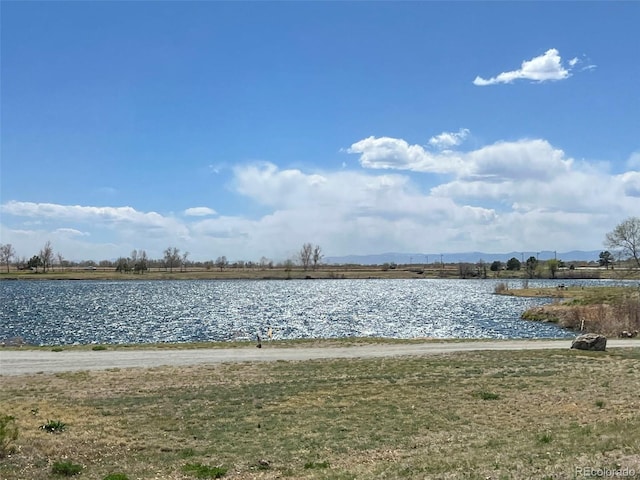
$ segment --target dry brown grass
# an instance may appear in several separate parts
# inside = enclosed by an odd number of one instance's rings
[[[530,292],[514,290],[518,296],[555,296],[565,300],[540,307],[533,307],[523,314],[523,319],[544,321],[558,323],[560,326],[578,331],[585,331],[602,334],[608,336],[617,336],[624,332],[635,332],[640,330],[640,290],[633,288],[607,287],[598,287],[594,288],[575,288],[563,290],[541,289],[531,290]]]
[[[611,468],[617,464],[640,471],[639,375],[640,353],[634,349],[597,354],[571,351],[523,352],[480,352],[420,358],[291,362],[120,370],[2,378],[0,412],[15,416],[20,430],[17,452],[0,465],[0,478],[11,480],[48,479],[53,461],[68,459],[86,466],[80,478],[101,479],[109,473],[123,472],[133,479],[194,479],[182,470],[185,464],[226,465],[229,479],[268,479],[453,478],[490,479],[575,478],[575,467]],[[37,427],[50,418],[67,423],[67,432],[50,435]]]

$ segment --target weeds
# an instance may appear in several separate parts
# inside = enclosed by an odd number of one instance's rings
[[[228,470],[227,468],[220,466],[209,466],[198,463],[196,464],[187,464],[183,467],[183,471],[196,477],[197,478],[220,478],[226,474]]]
[[[57,475],[68,476],[72,476],[80,474],[83,468],[83,466],[79,464],[74,464],[73,462],[66,460],[68,461],[61,461],[55,462],[52,466],[52,473]]]
[[[113,473],[115,474],[110,474],[104,477],[103,480],[129,480],[129,478],[127,475],[120,473]]]
[[[179,456],[182,458],[189,458],[195,456],[196,454],[195,450],[192,448],[185,448],[179,452]]]
[[[14,443],[18,437],[18,428],[16,425],[14,416],[4,415],[0,415],[0,459],[9,455],[15,452],[15,447]]]
[[[54,421],[49,419],[45,424],[41,425],[39,428],[49,433],[60,433],[66,431],[66,424],[58,420]]]
[[[627,288],[607,287],[574,291],[569,294],[574,297],[564,302],[532,308],[523,313],[522,318],[526,320],[540,321],[557,323],[559,326],[577,331],[585,331],[602,334],[608,336],[633,337],[640,328],[640,298],[635,290]]]
[[[538,437],[538,443],[543,444],[547,444],[551,443],[553,439],[551,435],[548,433],[544,433]]]
[[[500,398],[499,394],[483,390],[476,392],[474,392],[473,396],[480,399],[485,400],[496,400]]]

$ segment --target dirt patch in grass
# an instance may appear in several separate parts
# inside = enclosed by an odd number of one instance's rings
[[[54,462],[67,460],[83,465],[82,478],[101,479],[111,473],[125,473],[129,478],[196,479],[187,465],[202,465],[202,471],[227,471],[222,478],[236,479],[459,478],[576,478],[576,468],[631,468],[640,473],[640,418],[637,414],[640,403],[640,351],[619,349],[599,354],[573,351],[479,352],[426,357],[235,364],[4,377],[0,398],[0,413],[14,416],[19,430],[15,452],[0,463],[0,479],[17,480],[56,478],[50,470]],[[51,435],[38,427],[50,419],[66,423],[66,431]]]

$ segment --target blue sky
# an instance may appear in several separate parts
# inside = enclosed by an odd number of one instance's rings
[[[258,260],[262,255],[277,261],[292,257],[305,241],[320,245],[327,256],[389,252],[541,251],[601,248],[605,234],[624,219],[640,213],[640,2],[21,2],[1,2],[1,99],[0,242],[13,244],[19,256],[33,256],[47,240],[67,259],[108,259],[128,255],[135,247],[157,258],[168,245],[190,252],[190,260],[208,260],[225,254],[229,259]]]

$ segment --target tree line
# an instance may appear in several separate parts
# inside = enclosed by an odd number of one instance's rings
[[[24,257],[18,258],[14,247],[10,244],[0,244],[0,264],[5,266],[8,273],[14,260],[16,268],[20,270],[26,269],[46,272],[55,268],[56,263],[61,269],[76,266],[87,268],[101,267],[114,268],[119,272],[144,274],[149,268],[163,268],[171,273],[178,268],[182,271],[191,266],[209,269],[218,268],[222,271],[227,268],[274,268],[274,262],[263,256],[258,262],[238,260],[231,264],[224,255],[212,260],[201,262],[189,262],[189,252],[172,246],[165,248],[162,259],[150,259],[145,250],[133,250],[129,256],[121,257],[114,261],[104,260],[97,263],[93,261],[73,262],[66,260],[61,253],[55,253],[50,241],[47,241],[37,254],[28,259]],[[640,217],[630,217],[622,222],[607,234],[603,243],[609,249],[600,252],[598,262],[607,269],[614,268],[615,264],[625,260],[631,263],[634,268],[640,269]],[[324,256],[321,247],[307,242],[301,248],[293,257],[277,265],[289,269],[298,264],[306,271],[310,269],[315,270],[319,267]],[[524,263],[514,257],[508,260],[504,266],[499,260],[491,263],[488,270],[495,272],[502,270],[518,271],[524,268],[527,275],[531,278],[539,274],[541,264],[537,257],[531,256]],[[481,260],[478,264],[460,264],[460,276],[464,278],[468,276],[487,277],[487,265]],[[562,260],[552,259],[546,261],[545,265],[554,279],[558,270],[565,267]]]
[[[291,268],[297,265],[301,266],[305,271],[309,269],[315,270],[320,266],[323,256],[321,246],[305,243],[299,251],[292,258],[277,264],[272,260],[264,256],[258,261],[250,261],[238,260],[231,263],[225,255],[219,256],[214,260],[202,261],[189,261],[190,253],[173,246],[167,247],[163,252],[163,258],[151,259],[143,249],[135,249],[126,257],[122,256],[113,261],[109,260],[104,260],[97,262],[91,260],[77,262],[66,260],[61,253],[54,253],[51,242],[47,241],[37,254],[28,259],[24,257],[18,258],[14,247],[10,244],[0,244],[0,264],[6,267],[7,274],[12,264],[19,270],[31,270],[37,272],[55,271],[56,266],[61,269],[76,267],[92,269],[99,268],[114,268],[117,272],[126,273],[143,274],[151,268],[164,269],[171,273],[175,270],[182,272],[191,267],[202,268],[208,270],[216,268],[222,271],[228,268],[253,269],[270,269],[277,267]]]

